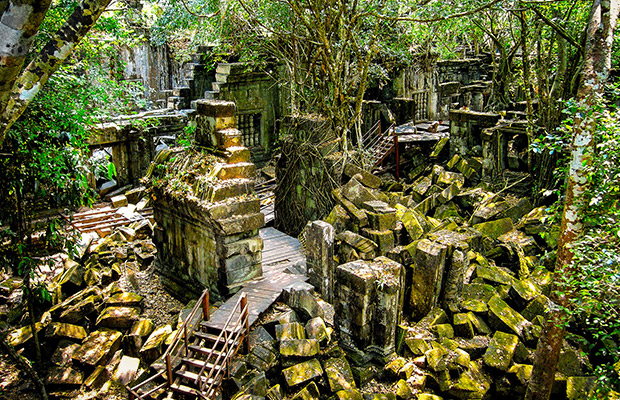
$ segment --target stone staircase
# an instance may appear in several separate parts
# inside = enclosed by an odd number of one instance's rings
[[[190,62],[184,64],[181,71],[181,75],[184,85],[174,88],[167,99],[167,108],[178,110],[193,108],[191,103],[198,99],[218,100],[221,86],[227,83],[228,77],[234,64],[226,63],[218,63],[215,71],[211,70],[210,66],[205,63],[207,54],[213,50],[205,46],[200,46],[197,53],[193,54]]]

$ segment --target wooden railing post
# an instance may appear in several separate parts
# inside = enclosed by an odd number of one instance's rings
[[[244,353],[247,354],[249,353],[249,313],[247,299],[247,294],[243,293],[240,304],[241,305],[242,319],[242,324],[243,322],[245,332],[244,337]]]
[[[203,311],[203,320],[207,321],[210,319],[209,304],[209,292],[207,288],[203,297],[202,305]]]
[[[392,129],[391,133],[393,134],[393,138],[395,150],[395,154],[396,174],[396,178],[397,182],[399,180],[400,170],[400,161],[399,146],[399,142],[398,137],[395,132],[395,129]]]
[[[168,352],[166,355],[166,362],[167,376],[168,384],[170,387],[173,383],[172,373],[171,356]]]

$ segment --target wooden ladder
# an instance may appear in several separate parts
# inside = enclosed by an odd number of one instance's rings
[[[130,400],[153,398],[160,395],[162,390],[168,391],[169,397],[173,397],[175,393],[191,397],[205,399],[213,399],[224,377],[228,375],[231,360],[241,346],[246,353],[249,351],[249,316],[247,298],[245,293],[240,296],[222,329],[215,331],[206,324],[209,319],[209,292],[205,290],[162,357],[165,362],[164,368],[146,380],[132,387],[127,387]]]

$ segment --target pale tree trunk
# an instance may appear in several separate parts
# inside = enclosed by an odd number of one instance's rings
[[[15,81],[10,92],[7,104],[0,118],[0,146],[8,130],[17,120],[50,77],[66,59],[81,39],[96,22],[111,0],[83,0],[52,39],[45,45],[41,51],[30,63]]]
[[[12,0],[10,1],[0,1],[0,114],[4,112],[8,101],[10,92],[17,77],[21,71],[31,46],[32,40],[39,28],[51,4],[51,0]]]
[[[594,145],[594,131],[597,123],[590,118],[575,120],[574,132],[571,149],[571,159],[561,227],[555,270],[556,280],[573,272],[573,254],[571,245],[583,232],[583,222],[580,214],[584,208],[584,195],[588,189],[588,181],[586,175],[586,167],[591,161],[587,149]],[[611,66],[611,56],[614,31],[620,9],[620,0],[594,0],[588,25],[584,64],[577,98],[585,107],[592,106],[597,96],[602,94]],[[551,310],[544,332],[539,340],[534,359],[534,367],[525,397],[526,400],[545,400],[549,398],[564,337],[564,323],[568,317],[565,308],[569,306],[569,294],[565,289],[561,295],[554,294],[553,300],[560,306]]]

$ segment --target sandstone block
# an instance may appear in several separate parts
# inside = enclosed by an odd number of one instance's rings
[[[92,369],[99,365],[103,364],[114,354],[121,344],[122,333],[117,331],[103,328],[93,332],[86,338],[84,343],[76,350],[72,357],[73,361],[78,364]]]
[[[313,359],[285,369],[282,371],[285,381],[290,388],[294,387],[309,381],[310,380],[318,378],[323,375],[323,370],[319,361],[315,359]]]
[[[499,331],[497,331],[493,336],[486,352],[483,357],[485,364],[492,367],[506,372],[511,365],[515,350],[519,341],[517,336]]]
[[[336,392],[343,390],[354,389],[356,386],[350,366],[344,357],[340,357],[336,358],[330,358],[323,362],[323,367],[328,380],[331,391]]]

